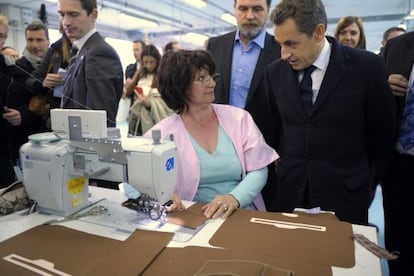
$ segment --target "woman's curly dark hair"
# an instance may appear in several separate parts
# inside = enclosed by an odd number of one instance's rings
[[[197,73],[203,69],[207,70],[212,77],[215,71],[215,64],[210,52],[203,50],[180,50],[177,52],[167,52],[161,59],[160,65],[158,69],[158,89],[162,98],[170,109],[179,114],[188,108],[188,103],[190,99],[190,90]]]

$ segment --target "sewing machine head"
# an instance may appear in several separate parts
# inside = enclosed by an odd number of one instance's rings
[[[107,137],[110,132],[106,127],[106,112],[93,110],[53,109],[51,115],[52,129],[58,131],[58,135],[46,134],[39,134],[29,137],[29,142],[22,146],[20,152],[23,174],[23,181],[29,198],[36,201],[40,211],[67,216],[74,213],[88,206],[88,182],[89,178],[128,183],[142,194],[146,194],[158,204],[162,204],[170,200],[173,193],[177,176],[176,145],[171,141],[159,141],[158,137],[153,139],[140,137],[122,138],[118,135],[112,135]],[[45,135],[54,139],[44,139]]]

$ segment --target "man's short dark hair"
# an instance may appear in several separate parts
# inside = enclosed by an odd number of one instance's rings
[[[164,53],[168,53],[166,52],[173,50],[173,46],[176,44],[178,44],[178,42],[176,41],[170,41],[172,42],[168,42],[165,46],[164,51]]]
[[[33,31],[44,30],[46,35],[46,37],[49,41],[49,35],[48,30],[45,24],[43,24],[43,22],[39,20],[35,20],[28,25],[27,26],[25,30],[25,34],[26,36],[28,31]]]
[[[137,39],[138,40],[134,40],[133,43],[135,44],[136,43],[140,43],[142,47],[146,46],[145,42],[143,40]]]
[[[269,6],[270,8],[271,2],[271,0],[266,0],[268,8]],[[234,0],[234,6],[236,4],[237,0]]]
[[[384,32],[383,36],[383,40],[386,41],[388,40],[389,35],[393,32],[398,31],[406,33],[406,30],[404,28],[400,27],[392,27],[390,28],[389,28]]]
[[[271,13],[270,18],[273,24],[277,26],[281,24],[289,18],[293,19],[296,24],[299,31],[306,34],[311,37],[315,29],[318,24],[322,24],[327,28],[327,17],[324,5],[321,0],[308,0],[304,1],[292,0],[282,0],[274,9]]]
[[[95,0],[79,0],[81,4],[82,9],[84,9],[87,13],[87,15],[90,15],[94,9],[97,9],[97,1]]]

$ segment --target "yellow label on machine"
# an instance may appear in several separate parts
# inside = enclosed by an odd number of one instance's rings
[[[82,192],[84,188],[86,183],[86,179],[83,177],[76,177],[78,178],[74,178],[68,181],[68,191],[73,195]]]
[[[78,205],[82,204],[84,199],[82,195],[82,193],[86,185],[86,179],[83,177],[79,177],[68,180],[68,184],[67,187],[69,192],[72,196],[71,203],[72,207],[78,206]]]

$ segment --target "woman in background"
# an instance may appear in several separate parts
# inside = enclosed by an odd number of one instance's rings
[[[362,19],[356,16],[347,16],[340,19],[337,24],[334,35],[337,40],[342,44],[353,48],[366,49],[366,39]]]
[[[157,48],[153,45],[148,45],[144,47],[141,57],[142,66],[136,71],[131,81],[125,87],[126,93],[135,93],[135,97],[133,97],[133,101],[128,118],[129,128],[129,134],[134,136],[143,134],[144,133],[158,122],[173,113],[172,112],[163,101],[157,89],[158,83],[157,72],[161,56]]]

